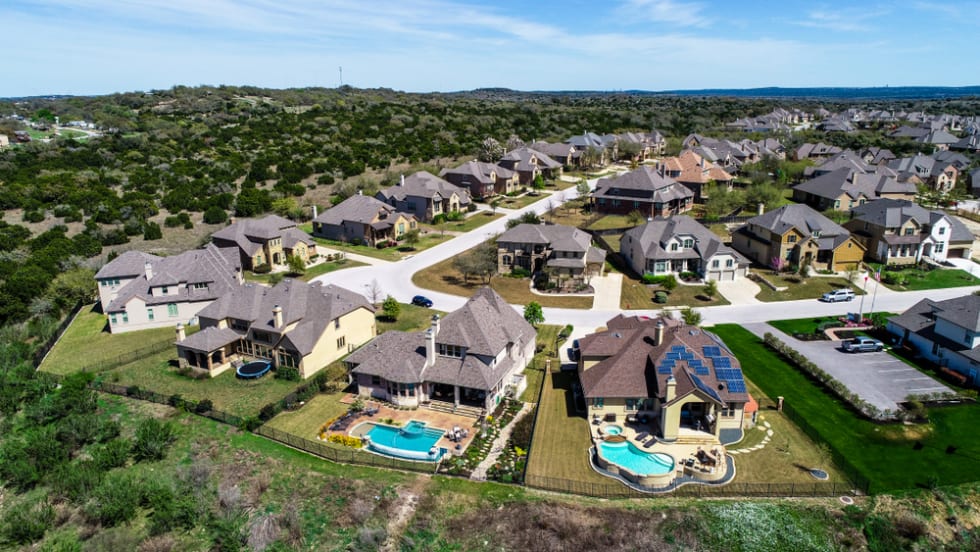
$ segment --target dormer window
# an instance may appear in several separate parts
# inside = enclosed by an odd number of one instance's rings
[[[814,230],[812,233],[812,237],[817,238],[818,238],[821,236],[821,232],[818,230]]]
[[[457,358],[462,358],[465,350],[462,346],[442,344],[437,344],[437,350],[439,355],[448,357]]]
[[[916,230],[912,227],[905,228],[904,235],[909,236],[913,235],[915,231]]]
[[[168,286],[162,286],[161,289],[161,294],[163,295],[167,295],[169,290]]]

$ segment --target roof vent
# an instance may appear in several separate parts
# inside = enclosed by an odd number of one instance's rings
[[[721,390],[723,390],[725,386],[724,385],[723,383],[719,383],[718,385],[718,389]]]
[[[700,331],[697,329],[693,329],[689,332],[691,336],[696,336],[700,334]]]
[[[614,337],[618,338],[622,338],[622,335],[620,333],[616,332],[615,334],[614,332]]]

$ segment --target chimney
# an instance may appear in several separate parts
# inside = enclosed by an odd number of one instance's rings
[[[400,180],[398,185],[400,186],[404,186],[405,180],[405,179],[404,175],[401,175]]]
[[[655,345],[658,346],[662,345],[664,341],[664,332],[665,326],[663,320],[658,320],[655,331]]]
[[[666,387],[665,402],[670,402],[675,398],[676,394],[676,381],[673,375],[670,375],[666,382]]]
[[[153,275],[153,269],[152,264],[148,261],[147,260],[144,264],[144,268],[145,276],[148,281],[152,279]]]
[[[757,215],[761,215],[765,213],[765,208],[764,203],[760,202],[759,202],[757,206]]]
[[[274,327],[279,329],[283,324],[283,318],[282,309],[279,305],[275,305],[273,309]]]
[[[438,314],[434,314],[431,318],[431,328],[436,336],[438,335],[440,328],[440,317]]]
[[[318,210],[316,204],[312,205],[312,215],[313,219],[316,219],[318,215]]]
[[[363,195],[363,190],[358,189],[360,190],[357,191],[357,195]]]
[[[430,367],[434,365],[436,352],[435,339],[435,332],[433,327],[425,331],[426,345],[426,354],[425,367]]]
[[[182,323],[178,323],[176,327],[176,340],[178,343],[184,341],[186,337],[185,328]]]

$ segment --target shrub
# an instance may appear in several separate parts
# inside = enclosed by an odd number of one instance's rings
[[[676,278],[673,274],[669,274],[664,277],[663,283],[662,281],[661,285],[665,291],[671,291],[677,287],[678,283]]]
[[[266,263],[262,263],[264,264],[257,265],[253,267],[252,271],[257,274],[265,274],[271,272],[272,268],[270,264]]]
[[[657,291],[655,294],[653,299],[655,303],[659,304],[663,304],[667,303],[668,297],[667,293],[662,291]]]
[[[300,381],[301,378],[299,369],[295,367],[281,366],[275,370],[275,379],[281,379],[287,381]]]
[[[45,213],[42,211],[36,211],[33,210],[29,211],[25,211],[23,215],[23,220],[26,222],[30,222],[34,223],[41,222],[45,219]]]
[[[51,505],[45,500],[34,502],[21,502],[7,508],[0,522],[0,534],[8,541],[18,544],[28,544],[41,539],[54,520],[54,511]]]
[[[136,515],[141,499],[141,494],[139,485],[133,478],[121,473],[110,472],[93,492],[84,509],[87,516],[91,519],[105,526],[113,526],[130,520]]]
[[[203,414],[213,410],[213,402],[209,399],[203,399],[196,404],[194,409],[195,413],[199,414]]]
[[[194,494],[189,492],[182,492],[175,490],[171,484],[158,482],[148,486],[143,493],[143,501],[148,509],[153,510],[150,519],[149,530],[151,535],[159,535],[180,528],[190,529],[195,526],[198,514]]]
[[[333,434],[328,437],[328,441],[352,448],[361,448],[363,444],[361,439],[356,437],[340,434]]]
[[[127,439],[121,438],[117,438],[99,446],[93,448],[91,452],[92,460],[101,470],[108,470],[113,468],[125,466],[129,456],[131,448],[131,444]]]
[[[527,450],[530,445],[535,415],[534,409],[514,424],[511,436],[511,443],[515,446]]]
[[[511,269],[509,276],[516,278],[527,278],[531,276],[530,270],[522,267],[516,266]]]
[[[228,218],[226,211],[217,205],[213,205],[204,212],[203,221],[208,224],[218,224],[226,222]]]
[[[141,421],[137,427],[135,435],[135,440],[132,447],[133,458],[137,461],[145,460],[154,461],[163,459],[166,455],[169,447],[175,439],[173,425],[152,418],[148,418]]]
[[[104,468],[96,461],[83,461],[70,464],[63,464],[55,470],[50,478],[50,484],[54,495],[78,502],[84,501],[101,484]]]

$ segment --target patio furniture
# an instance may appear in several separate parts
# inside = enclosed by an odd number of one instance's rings
[[[651,438],[643,444],[644,449],[645,448],[650,448],[655,442],[656,444],[656,438],[654,437],[655,438]]]
[[[648,438],[651,435],[647,432],[643,432],[636,435],[635,438],[638,441],[642,441]]]

